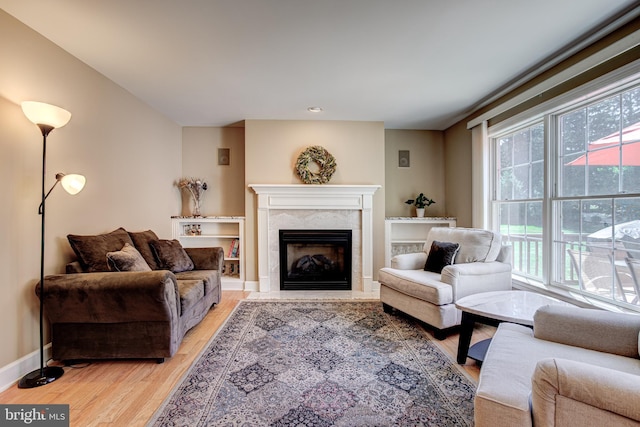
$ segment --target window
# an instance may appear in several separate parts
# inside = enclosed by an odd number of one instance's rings
[[[558,114],[553,118],[557,124],[557,172],[560,184],[553,202],[557,231],[554,236],[553,259],[558,261],[553,265],[555,283],[588,294],[622,303],[640,304],[640,292],[632,271],[634,267],[628,260],[640,256],[637,251],[640,246],[640,180],[640,85],[622,92]]]
[[[542,280],[542,207],[544,191],[544,123],[538,123],[507,134],[495,139],[497,146],[497,181],[495,209],[497,213],[500,232],[513,247],[514,270],[524,275]]]
[[[640,192],[640,80],[626,79],[624,83],[599,89],[598,95],[577,94],[574,102],[563,99],[561,107],[546,106],[547,111],[521,115],[510,123],[498,125],[489,130],[495,173],[493,179],[492,221],[513,248],[514,274],[545,286],[559,287],[574,294],[631,308],[640,309]]]

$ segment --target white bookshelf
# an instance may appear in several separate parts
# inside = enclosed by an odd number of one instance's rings
[[[385,266],[390,267],[392,257],[399,254],[419,252],[423,249],[429,230],[433,227],[456,227],[456,218],[452,217],[387,217],[385,220]]]
[[[230,289],[243,290],[245,281],[244,244],[244,226],[245,218],[240,216],[219,216],[181,217],[172,217],[172,237],[180,242],[182,246],[187,248],[202,247],[222,247],[225,255],[224,270],[221,280],[223,289]],[[231,245],[235,239],[239,244],[236,256],[229,256]],[[199,234],[192,234],[190,230],[199,228]]]

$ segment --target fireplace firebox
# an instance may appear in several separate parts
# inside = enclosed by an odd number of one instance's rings
[[[351,290],[352,230],[288,230],[280,229],[279,234],[280,278],[280,290]]]

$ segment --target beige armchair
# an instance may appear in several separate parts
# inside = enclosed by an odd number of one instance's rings
[[[455,302],[462,297],[481,292],[508,290],[512,289],[511,276],[511,247],[502,245],[501,235],[488,230],[465,228],[434,227],[430,230],[422,252],[398,255],[392,258],[390,267],[383,268],[379,271],[380,297],[385,311],[389,312],[393,308],[410,315],[432,326],[437,339],[444,339],[448,329],[461,323],[461,311],[455,307]],[[450,248],[458,246],[452,263],[445,261],[441,270],[427,271],[427,261],[434,260],[434,249]],[[439,243],[434,247],[433,242]]]
[[[483,364],[474,402],[475,427],[550,426],[640,426],[640,357],[639,352],[640,316],[629,314],[567,306],[550,305],[541,308],[535,313],[533,330],[524,326],[507,323],[501,323],[492,339]]]
[[[638,402],[640,398],[640,376],[573,360],[549,358],[538,362],[532,378],[532,402],[533,422],[535,426],[582,426],[595,425],[623,426],[640,424],[640,406]]]

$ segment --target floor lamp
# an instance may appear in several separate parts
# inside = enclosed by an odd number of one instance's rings
[[[39,102],[28,101],[22,103],[22,109],[27,118],[39,127],[43,136],[42,179],[42,197],[38,212],[41,216],[41,235],[40,280],[39,284],[40,290],[39,332],[40,336],[40,368],[33,371],[21,378],[18,384],[18,388],[32,388],[48,384],[61,377],[64,372],[63,367],[53,367],[45,366],[44,355],[44,321],[43,317],[44,307],[43,301],[44,295],[44,266],[45,244],[45,200],[59,181],[64,189],[71,194],[76,194],[82,190],[86,181],[84,176],[73,174],[66,175],[60,173],[56,175],[56,181],[49,191],[45,194],[46,148],[47,136],[53,129],[61,127],[67,124],[71,117],[71,113],[59,107]]]

